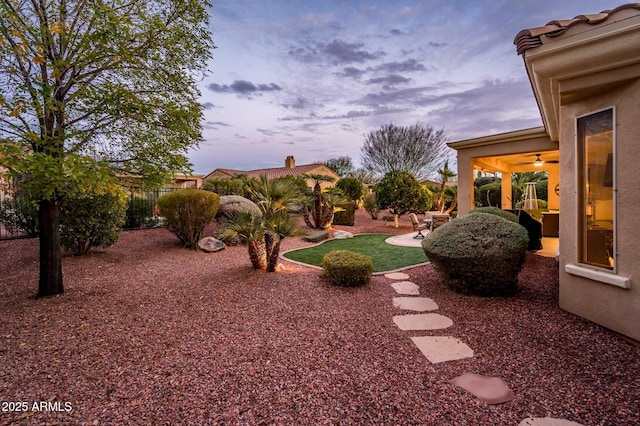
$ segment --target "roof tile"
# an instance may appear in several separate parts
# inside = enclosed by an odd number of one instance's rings
[[[596,25],[604,22],[620,11],[628,9],[633,9],[640,10],[640,3],[628,3],[611,10],[605,10],[596,14],[585,14],[576,16],[572,19],[558,20],[551,21],[544,26],[523,30],[518,33],[514,40],[518,54],[522,54],[528,50],[543,45],[542,36],[551,37],[556,37],[565,33],[568,29],[580,24]]]

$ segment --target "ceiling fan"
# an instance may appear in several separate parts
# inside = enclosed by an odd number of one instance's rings
[[[534,155],[536,156],[535,161],[515,163],[518,165],[525,165],[532,164],[536,166],[541,166],[544,164],[556,164],[560,162],[557,160],[543,160],[541,159],[541,155],[542,154],[538,153]]]

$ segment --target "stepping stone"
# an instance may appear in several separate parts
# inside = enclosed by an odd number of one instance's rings
[[[478,374],[468,373],[455,378],[450,382],[466,390],[471,393],[483,402],[490,404],[500,404],[511,400],[515,397],[507,384],[501,379],[497,377],[484,376]]]
[[[583,426],[582,424],[571,421],[566,420],[547,417],[543,418],[538,418],[528,417],[519,423],[519,426]]]
[[[393,305],[400,309],[416,311],[421,312],[425,311],[429,311],[438,309],[438,306],[432,299],[420,297],[394,297],[393,300]]]
[[[411,295],[419,295],[419,288],[416,284],[409,281],[403,281],[399,282],[395,282],[391,284],[392,286],[398,294]]]
[[[389,273],[384,275],[386,278],[400,280],[405,280],[409,278],[409,275],[405,273],[399,272],[395,272],[393,273]]]
[[[431,314],[415,314],[394,316],[393,319],[394,323],[402,330],[434,330],[447,328],[453,325],[453,321],[449,318],[439,314],[429,313]]]
[[[466,344],[455,338],[450,336],[425,336],[423,337],[411,337],[411,339],[431,363],[436,363],[473,357],[473,350],[469,348]]]
[[[353,238],[354,236],[353,234],[347,231],[341,230],[339,230],[334,232],[333,237],[336,239],[342,239]]]

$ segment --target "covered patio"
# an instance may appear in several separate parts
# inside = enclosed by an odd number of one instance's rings
[[[560,175],[558,143],[551,140],[543,127],[528,129],[453,142],[447,145],[457,151],[458,171],[458,208],[459,214],[463,214],[473,209],[475,205],[474,181],[477,170],[487,173],[500,173],[503,177],[519,172],[548,171],[548,210],[558,210],[560,205],[559,190]],[[502,190],[501,209],[511,209],[515,207],[515,200],[511,200],[512,188],[511,178],[502,178]]]

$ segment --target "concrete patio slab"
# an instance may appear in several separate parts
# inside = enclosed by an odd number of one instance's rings
[[[409,281],[403,281],[399,282],[395,282],[391,284],[394,289],[398,294],[411,295],[419,295],[419,288],[416,284]]]
[[[422,337],[411,337],[412,340],[420,350],[427,358],[432,363],[437,363],[473,357],[473,350],[464,343],[457,339],[451,336],[426,336]]]
[[[419,238],[414,238],[417,234],[417,232],[412,232],[412,233],[400,235],[393,236],[386,239],[384,242],[391,245],[409,247],[421,247],[421,243],[423,239]],[[426,235],[430,232],[427,230],[422,230],[422,235]]]
[[[394,297],[393,300],[393,305],[400,309],[416,311],[420,312],[427,311],[437,310],[438,306],[433,300],[429,298],[419,297]]]
[[[582,424],[571,421],[566,420],[547,417],[543,418],[538,418],[528,417],[519,423],[519,426],[583,426]]]
[[[389,273],[384,275],[386,278],[400,280],[405,280],[409,279],[409,275],[405,273],[399,272],[395,272],[393,273]]]
[[[515,396],[505,381],[497,377],[486,376],[472,373],[467,373],[451,380],[452,383],[468,391],[482,401],[488,404],[500,404],[512,400]]]
[[[415,314],[394,316],[393,319],[394,323],[402,330],[434,330],[447,328],[453,325],[453,321],[448,317],[438,314],[431,313],[427,314]]]

